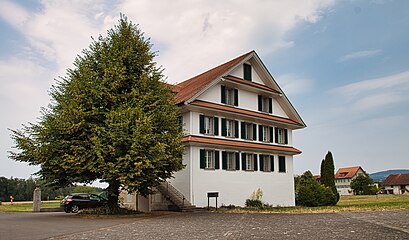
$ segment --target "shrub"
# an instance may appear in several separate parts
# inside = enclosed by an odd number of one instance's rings
[[[263,191],[259,188],[251,194],[250,199],[246,199],[245,204],[246,207],[258,208],[262,208],[263,207],[263,203],[261,199],[262,199],[263,193]]]

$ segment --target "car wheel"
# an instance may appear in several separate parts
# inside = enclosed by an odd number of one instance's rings
[[[78,213],[79,211],[79,206],[77,205],[73,205],[71,208],[71,212],[74,213]]]

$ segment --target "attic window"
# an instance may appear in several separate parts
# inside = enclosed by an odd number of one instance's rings
[[[341,172],[340,175],[340,177],[345,177],[347,174],[347,172]]]
[[[244,72],[243,76],[244,80],[252,81],[252,69],[251,65],[247,64],[243,64],[243,68]]]

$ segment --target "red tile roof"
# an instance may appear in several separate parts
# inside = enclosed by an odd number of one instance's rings
[[[357,173],[360,168],[363,172],[364,172],[362,168],[359,166],[354,166],[356,167],[340,168],[339,168],[335,176],[336,179],[349,179],[354,177]]]
[[[180,83],[176,85],[176,90],[178,91],[175,97],[176,104],[186,101],[202,90],[204,88],[211,82],[224,74],[228,71],[233,67],[238,64],[255,51],[251,51],[234,59],[216,67],[207,71],[187,80]]]
[[[191,136],[187,136],[182,139],[182,142],[190,142],[206,144],[211,144],[219,146],[228,146],[235,147],[252,148],[258,150],[262,149],[264,150],[268,150],[282,152],[293,155],[302,153],[301,152],[301,151],[293,147],[281,146],[266,144],[250,142],[239,141],[235,140],[221,139],[211,137]]]
[[[197,106],[214,109],[230,112],[242,114],[266,119],[284,123],[287,123],[299,126],[303,126],[304,125],[293,120],[286,118],[272,115],[265,113],[257,112],[238,108],[209,102],[198,100],[196,100],[191,103],[191,105]]]
[[[391,174],[384,180],[383,184],[386,186],[403,185],[409,185],[409,174]]]

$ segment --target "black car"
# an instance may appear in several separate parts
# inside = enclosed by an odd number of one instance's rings
[[[61,207],[63,207],[65,212],[67,213],[72,212],[72,213],[76,213],[80,210],[86,208],[93,208],[105,206],[107,205],[108,200],[102,197],[95,194],[83,193],[74,193],[66,196],[61,202]]]

